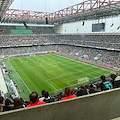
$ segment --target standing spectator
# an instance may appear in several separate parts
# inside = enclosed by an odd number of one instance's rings
[[[106,80],[106,77],[103,75],[100,77],[102,81],[100,84],[101,91],[110,90],[108,89],[113,89],[113,86],[111,82]]]
[[[78,97],[75,95],[71,95],[70,92],[71,92],[69,87],[66,87],[65,90],[66,97],[65,97],[60,100],[65,100],[74,98]]]
[[[41,105],[46,104],[43,100],[43,102],[41,102],[38,100],[38,96],[37,92],[33,92],[29,95],[30,103],[30,104],[24,108],[26,108],[36,106],[37,106]]]

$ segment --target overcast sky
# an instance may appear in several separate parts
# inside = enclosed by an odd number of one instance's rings
[[[68,7],[82,2],[86,0],[14,0],[14,1],[10,8],[15,9],[31,10],[34,11],[47,12],[51,12],[49,13],[54,12],[60,10],[64,8],[67,8]]]

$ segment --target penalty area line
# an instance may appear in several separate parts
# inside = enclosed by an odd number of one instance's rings
[[[46,82],[56,90],[57,90],[55,87],[46,80],[45,79]]]

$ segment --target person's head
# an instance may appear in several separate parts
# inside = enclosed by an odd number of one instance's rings
[[[19,109],[21,106],[21,102],[20,98],[15,98],[14,101],[14,107],[15,109]]]
[[[107,81],[106,80],[106,77],[103,75],[100,77],[103,82]]]
[[[31,103],[35,103],[38,99],[38,95],[37,92],[33,92],[29,95],[30,101]]]
[[[116,80],[114,79],[118,76],[115,74],[111,74],[111,75],[112,80]]]
[[[0,112],[3,112],[3,107],[1,103],[0,106]]]
[[[96,85],[92,84],[90,84],[90,89],[96,89]]]
[[[42,90],[41,93],[42,97],[46,96],[45,95],[45,90]]]
[[[5,101],[5,106],[9,106],[10,105],[10,101],[11,100],[7,99]]]
[[[84,84],[83,86],[82,84],[80,87],[80,90],[84,90],[85,88]]]
[[[86,84],[85,87],[85,89],[89,89],[89,84]]]
[[[49,94],[46,90],[45,94],[45,98],[48,98]]]
[[[4,97],[0,96],[0,104],[3,104],[3,98]]]
[[[76,86],[74,89],[74,94],[76,94],[78,90],[78,88]]]
[[[90,84],[90,89],[93,89],[93,84]]]
[[[70,88],[68,87],[65,88],[65,93],[66,95],[70,95]]]

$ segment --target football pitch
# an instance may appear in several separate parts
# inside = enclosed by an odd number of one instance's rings
[[[107,75],[111,73],[111,71],[106,69],[101,68],[88,64],[75,60],[68,58],[55,54],[47,54],[45,55],[35,56],[18,58],[10,59],[5,60],[6,66],[6,68],[11,70],[13,71],[9,73],[10,78],[16,83],[20,91],[20,97],[24,98],[24,99],[28,100],[29,95],[32,91],[36,91],[40,96],[42,90],[48,91],[49,93],[56,92],[68,86],[74,86],[78,84],[78,83],[78,79],[80,81],[79,83],[82,84],[93,82],[93,81],[98,80],[98,78],[102,75]],[[87,82],[86,80],[85,78],[87,78]]]

